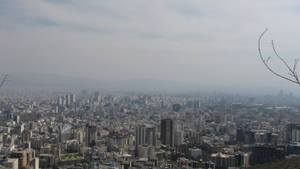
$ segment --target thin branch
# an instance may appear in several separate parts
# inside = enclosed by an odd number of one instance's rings
[[[293,79],[294,78],[294,74],[289,72],[286,74],[290,75]]]
[[[270,56],[264,61],[267,63],[268,63],[271,58],[271,56]]]
[[[271,42],[273,51],[277,57],[281,60],[291,73],[293,73],[293,71],[286,61],[279,55],[275,47],[273,39]]]
[[[296,72],[297,66],[299,59],[295,59],[294,64],[293,71]]]
[[[4,84],[7,79],[8,75],[9,74],[6,74],[2,80],[0,84],[0,89]]]
[[[274,50],[275,48],[275,46],[272,40],[272,44],[273,50],[278,58],[284,63],[286,67],[288,67],[289,70],[292,75],[291,76],[296,79],[295,80],[287,77],[276,72],[267,64],[267,61],[270,59],[266,60],[264,59],[261,48],[261,40],[262,38],[268,30],[269,29],[265,29],[261,34],[258,40],[258,48],[259,56],[261,60],[268,70],[275,75],[281,78],[289,81],[293,83],[297,83],[295,84],[300,85],[299,79],[298,78],[297,73],[294,73],[296,72],[291,70],[293,69],[290,69],[289,65],[279,56],[276,50]]]
[[[298,85],[300,83],[299,80],[298,75],[297,77],[296,69],[298,60],[296,58],[294,62],[294,66],[292,69],[291,67],[278,53],[275,47],[274,41],[273,40],[271,41],[272,45],[273,51],[277,57],[281,60],[288,69],[291,74],[291,75],[296,81]]]

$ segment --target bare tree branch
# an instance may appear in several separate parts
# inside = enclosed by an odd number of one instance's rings
[[[275,54],[283,63],[292,74],[293,72],[293,71],[286,61],[279,55],[275,47],[273,39],[271,42],[273,51]]]
[[[290,65],[288,65],[288,64],[278,53],[275,47],[274,42],[273,40],[271,41],[272,45],[273,51],[278,58],[282,61],[285,66],[286,66],[290,73],[289,74],[295,79],[298,84],[299,84],[299,81],[296,70],[297,66],[298,59],[295,59],[293,68],[292,69]]]
[[[4,84],[7,79],[8,75],[7,73],[2,80],[0,84],[0,90],[1,88]]]
[[[297,66],[299,59],[295,59],[294,64],[293,71],[295,72],[297,68]]]
[[[290,74],[291,78],[288,77],[280,74],[276,72],[268,65],[268,60],[269,62],[270,58],[269,56],[267,59],[264,59],[263,54],[261,48],[261,41],[263,37],[268,30],[269,29],[265,29],[261,34],[258,40],[258,48],[259,56],[261,60],[267,69],[272,73],[277,76],[281,78],[289,81],[298,85],[300,85],[300,84],[297,72],[296,72],[298,60],[297,58],[296,61],[295,59],[293,68],[290,66],[288,64],[278,53],[275,47],[273,39],[271,42],[273,50],[273,51],[277,57],[285,66],[288,70],[289,71],[288,74],[289,76]]]
[[[271,58],[271,56],[269,56],[266,60],[265,62],[268,63]]]

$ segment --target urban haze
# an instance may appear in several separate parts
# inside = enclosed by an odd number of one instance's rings
[[[300,85],[297,66],[300,50],[298,46],[300,39],[300,2],[292,0],[245,0],[241,1],[233,0],[130,0],[126,1],[118,0],[0,0],[0,168],[27,169],[171,169],[271,169],[300,169]]]

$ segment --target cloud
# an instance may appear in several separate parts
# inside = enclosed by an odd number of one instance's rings
[[[4,72],[14,71],[43,72],[51,72],[60,74],[84,76],[100,79],[112,79],[151,78],[183,81],[202,84],[235,84],[239,85],[276,82],[279,81],[266,71],[257,57],[257,40],[259,33],[267,27],[271,30],[264,40],[276,39],[281,53],[291,58],[299,53],[297,46],[300,38],[297,7],[300,3],[293,0],[282,1],[278,0],[271,1],[263,0],[247,0],[243,1],[229,0],[224,1],[218,0],[154,0],[150,1],[142,0],[123,1],[119,0],[89,0],[85,1],[73,0],[2,0],[0,7],[0,54],[1,58],[0,70]],[[272,62],[279,71],[283,71],[276,62]],[[268,47],[268,41],[264,41],[264,47]],[[271,54],[268,48],[265,55]]]

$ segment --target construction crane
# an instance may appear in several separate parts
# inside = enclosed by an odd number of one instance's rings
[[[0,84],[0,90],[6,81],[8,77],[8,73],[7,75],[6,73]]]

